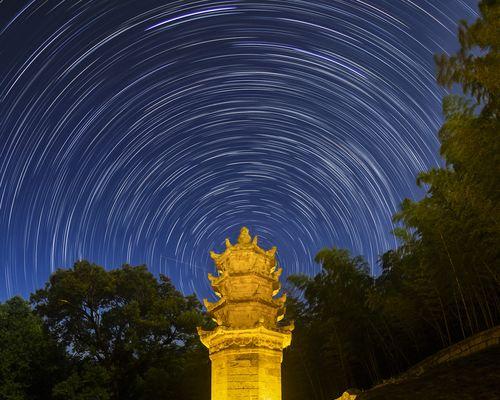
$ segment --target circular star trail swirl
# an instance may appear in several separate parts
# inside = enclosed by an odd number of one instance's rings
[[[75,260],[84,258],[113,269],[123,263],[147,264],[154,273],[166,273],[183,292],[208,295],[206,273],[214,269],[208,250],[221,251],[225,236],[234,240],[240,227],[246,224],[264,247],[277,245],[279,260],[287,273],[316,273],[315,254],[322,247],[336,245],[365,256],[377,274],[377,256],[394,245],[391,217],[404,197],[418,198],[421,194],[414,183],[417,172],[440,164],[436,134],[441,121],[440,101],[444,93],[434,82],[433,53],[455,51],[457,20],[476,17],[474,0],[327,0],[223,1],[32,1],[4,0],[0,7],[0,297],[27,293],[41,286],[55,268],[71,266]]]

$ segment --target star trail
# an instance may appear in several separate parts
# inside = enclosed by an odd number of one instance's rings
[[[205,272],[214,272],[209,250],[222,251],[225,237],[234,241],[242,224],[258,235],[262,247],[278,246],[278,258],[286,273],[315,273],[319,268],[312,259],[322,247],[336,245],[365,256],[376,275],[378,255],[396,245],[391,218],[403,198],[422,196],[414,181],[418,172],[440,164],[437,132],[442,121],[441,100],[445,92],[435,84],[433,54],[457,50],[457,20],[476,18],[475,0],[411,0],[139,1],[3,0],[0,11],[0,298],[28,293],[41,286],[57,267],[70,267],[75,260],[84,258],[112,269],[124,263],[147,264],[152,272],[168,274],[181,291],[207,297],[209,290]]]

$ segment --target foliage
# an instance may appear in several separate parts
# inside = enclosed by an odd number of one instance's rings
[[[201,396],[187,397],[194,389],[187,390],[184,385],[187,364],[195,354],[202,352],[196,333],[196,326],[205,323],[198,300],[193,296],[184,296],[176,290],[168,278],[162,274],[158,280],[143,266],[134,267],[126,265],[119,269],[107,271],[101,267],[86,261],[79,261],[69,270],[60,269],[53,274],[46,286],[31,296],[33,306],[57,341],[64,344],[74,363],[74,371],[68,379],[57,386],[55,393],[59,398],[78,399],[96,398],[103,399],[175,399],[204,398]]]
[[[60,382],[53,388],[53,395],[54,399],[67,400],[110,400],[110,392],[109,390],[110,380],[108,372],[101,366],[90,363],[83,363],[82,365],[73,367],[73,373],[67,379]]]
[[[0,399],[11,400],[38,400],[50,398],[52,388],[58,379],[62,378],[65,361],[63,353],[59,347],[53,342],[44,329],[42,320],[33,313],[27,302],[19,297],[14,297],[0,305]]]
[[[372,375],[378,375],[377,367],[371,363],[373,352],[376,351],[374,337],[365,334],[370,329],[372,323],[366,295],[373,282],[366,263],[361,257],[352,258],[346,250],[333,248],[320,251],[316,257],[316,261],[322,263],[322,271],[312,278],[305,276],[293,276],[289,278],[291,284],[303,292],[303,300],[299,301],[292,297],[287,308],[290,317],[296,320],[296,329],[291,349],[286,352],[284,374],[287,381],[300,382],[299,386],[312,392],[315,399],[331,398],[331,393],[347,387],[366,384]],[[305,398],[302,393],[284,387],[286,399]],[[290,360],[294,360],[292,368]]]
[[[445,166],[421,173],[416,183],[426,189],[426,194],[420,201],[404,200],[394,219],[399,225],[394,232],[400,242],[399,247],[382,255],[380,259],[382,274],[374,280],[363,271],[363,262],[338,249],[321,250],[316,260],[322,264],[322,271],[315,277],[293,276],[289,280],[293,297],[287,302],[298,327],[291,349],[285,353],[285,377],[292,381],[290,390],[285,387],[286,399],[327,399],[338,395],[350,386],[367,387],[385,377],[393,375],[441,348],[500,323],[500,133],[499,116],[500,59],[498,54],[500,37],[500,1],[484,0],[479,3],[480,18],[471,25],[461,21],[459,32],[460,50],[453,56],[436,56],[438,82],[448,88],[460,87],[464,94],[447,96],[443,102],[444,123],[439,133]],[[297,385],[302,387],[302,392],[296,392]]]
[[[445,122],[440,131],[441,153],[446,162],[446,168],[434,169],[419,175],[417,182],[428,187],[427,194],[421,201],[404,200],[400,211],[395,217],[406,231],[418,232],[418,237],[411,243],[412,249],[410,253],[399,250],[399,263],[427,278],[428,286],[435,288],[435,293],[427,298],[435,305],[428,304],[430,312],[441,313],[441,318],[435,317],[434,330],[446,344],[498,323],[499,319],[500,245],[500,194],[499,187],[500,167],[499,80],[500,6],[499,1],[482,1],[479,6],[482,16],[472,25],[462,22],[459,31],[461,48],[457,54],[450,57],[444,55],[436,57],[438,69],[438,82],[449,87],[458,83],[464,92],[463,96],[454,95],[448,96],[443,103]],[[409,245],[408,240],[402,239],[402,248]]]

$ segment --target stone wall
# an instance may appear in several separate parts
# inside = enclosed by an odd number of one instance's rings
[[[396,378],[392,378],[377,386],[382,386],[387,384],[399,382],[413,376],[417,376],[421,374],[434,366],[460,358],[500,344],[500,325],[488,330],[481,332],[453,345],[441,350],[412,367]],[[355,400],[357,396],[355,391],[348,390],[340,397],[335,400]]]
[[[479,333],[470,337],[447,348],[441,350],[412,367],[400,377],[403,377],[419,375],[430,368],[439,364],[457,359],[480,351],[487,348],[500,344],[500,326],[495,327]]]

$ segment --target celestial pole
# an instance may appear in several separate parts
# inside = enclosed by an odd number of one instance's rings
[[[0,300],[18,294],[25,296],[43,285],[55,268],[71,266],[76,259],[86,259],[112,269],[124,263],[146,264],[152,272],[168,274],[181,291],[203,297],[210,293],[206,273],[215,270],[207,251],[222,249],[225,236],[234,239],[243,224],[259,237],[262,247],[278,246],[278,258],[286,274],[318,272],[313,256],[323,247],[339,246],[365,257],[376,275],[378,255],[396,246],[391,219],[404,197],[419,199],[423,193],[415,184],[416,173],[441,164],[437,132],[442,121],[441,98],[446,92],[435,83],[433,53],[453,53],[457,48],[457,22],[476,19],[476,0],[403,0],[145,1],[4,0],[0,7]]]

